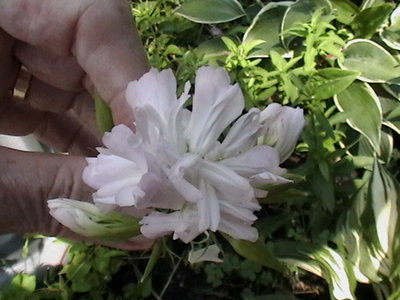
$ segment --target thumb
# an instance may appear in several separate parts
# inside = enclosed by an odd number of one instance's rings
[[[0,233],[23,233],[30,232],[55,235],[62,231],[61,226],[48,214],[47,199],[62,197],[78,199],[87,201],[91,199],[92,189],[83,183],[81,176],[83,170],[86,165],[85,157],[40,153],[26,152],[0,147],[0,164],[2,168],[0,175]]]

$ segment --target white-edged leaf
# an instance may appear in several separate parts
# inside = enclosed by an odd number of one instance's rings
[[[290,6],[286,11],[283,17],[281,27],[281,37],[282,43],[287,50],[290,43],[294,38],[284,33],[300,23],[304,24],[309,22],[314,14],[317,10],[322,9],[325,14],[330,14],[332,11],[332,6],[329,0],[299,0]]]
[[[283,16],[288,7],[294,2],[291,1],[285,1],[281,2],[273,2],[269,3],[262,8],[253,20],[252,24],[248,28],[243,37],[243,45],[255,40],[260,40],[265,41],[254,50],[251,53],[250,57],[268,57],[270,52],[272,49],[276,51],[280,54],[284,54],[286,52],[281,44],[280,35],[281,24]]]
[[[378,83],[391,82],[395,83],[400,81],[400,71],[399,62],[386,50],[381,46],[371,40],[361,39],[355,39],[348,42],[343,51],[344,56],[344,60],[338,63],[342,69],[362,72],[358,78],[363,81],[368,82],[374,82]]]
[[[390,26],[387,27],[380,31],[380,35],[381,39],[385,42],[386,45],[393,49],[400,50],[400,6],[398,6],[392,13],[390,17]]]
[[[176,13],[194,22],[208,24],[213,24],[227,22],[234,20],[243,16],[246,14],[243,8],[240,3],[236,0],[190,0],[183,3],[176,11]]]
[[[359,10],[360,10],[356,4],[350,0],[331,0],[332,5],[336,12],[336,19],[340,22],[347,25],[350,25],[354,18],[359,12]]]
[[[332,299],[343,300],[348,299],[352,300],[355,299],[354,292],[356,283],[353,271],[348,261],[345,260],[339,253],[327,246],[308,243],[309,244],[303,243],[296,241],[298,242],[279,242],[275,244],[275,252],[277,256],[287,263],[292,264],[313,273],[318,276],[322,276],[329,284]]]
[[[398,193],[397,185],[382,165],[380,165],[377,159],[375,160],[369,187],[368,198],[372,207],[374,215],[377,235],[381,249],[386,253],[390,252],[395,231],[398,215],[397,209]]]
[[[372,88],[366,83],[355,82],[342,92],[334,96],[334,100],[337,107],[341,112],[345,112],[347,117],[346,121],[350,127],[364,135],[368,140],[376,152],[380,153],[380,137],[382,121],[382,111],[379,99]]]

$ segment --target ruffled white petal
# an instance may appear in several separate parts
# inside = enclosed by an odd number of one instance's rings
[[[273,148],[268,146],[256,146],[236,156],[230,157],[220,161],[220,165],[221,164],[236,172],[238,174],[246,178],[268,171],[273,173],[277,175],[283,175],[286,170],[279,167],[279,155],[277,151]]]
[[[222,151],[222,156],[227,157],[238,154],[251,148],[255,144],[259,134],[261,128],[260,117],[260,111],[253,107],[250,111],[238,119],[233,125],[221,145]]]
[[[219,231],[223,232],[227,234],[236,239],[240,239],[255,242],[258,238],[258,233],[256,229],[251,226],[251,223],[249,223],[234,217],[227,213],[223,212],[221,214],[221,220],[219,228]]]
[[[153,68],[138,80],[129,83],[126,92],[126,98],[128,102],[133,109],[140,108],[144,106],[149,105],[155,109],[155,110],[166,123],[168,122],[169,115],[171,108],[177,105],[176,88],[176,81],[175,77],[170,69],[163,70],[160,72]]]
[[[186,208],[176,212],[168,213],[153,212],[141,219],[140,223],[142,224],[141,231],[145,237],[153,239],[172,233],[174,239],[181,239],[183,242],[188,243],[197,237],[201,232],[198,228],[198,218],[197,211],[193,207],[187,206]]]
[[[261,121],[263,125],[263,137],[260,139],[262,143],[272,146],[280,153],[280,162],[284,161],[290,156],[294,149],[305,122],[302,109],[283,106],[274,102],[261,112]]]
[[[226,71],[220,68],[206,67],[202,67],[197,71],[195,85],[195,93],[193,99],[193,107],[190,121],[185,133],[188,139],[189,151],[204,155],[214,147],[217,140],[225,128],[240,115],[244,107],[244,99],[241,91],[238,85],[230,85],[230,80]]]

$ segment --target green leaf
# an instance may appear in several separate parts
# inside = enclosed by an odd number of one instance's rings
[[[160,256],[162,248],[163,241],[162,239],[158,239],[154,245],[149,259],[144,272],[140,280],[141,284],[142,283],[148,278],[155,266]]]
[[[332,299],[355,299],[354,294],[355,284],[356,284],[353,272],[349,264],[339,253],[327,246],[300,242],[283,241],[281,242],[275,243],[275,251],[276,255],[288,263],[299,267],[324,278],[329,283],[330,291]]]
[[[390,251],[395,233],[396,225],[398,217],[397,206],[399,190],[398,191],[398,186],[392,178],[389,172],[384,167],[380,165],[377,159],[375,158],[373,170],[369,185],[368,198],[369,203],[373,210],[377,236],[380,244],[380,248],[386,253]]]
[[[238,254],[247,259],[263,266],[271,268],[280,272],[286,271],[286,267],[280,262],[276,258],[272,252],[267,245],[259,240],[253,243],[248,241],[235,239],[223,233],[224,238],[229,242],[232,247]]]
[[[374,91],[367,83],[352,83],[348,88],[337,95],[334,98],[335,103],[340,112],[348,113],[348,117],[346,121],[350,127],[364,135],[378,154],[380,150],[380,136],[382,121],[382,112],[379,100]]]
[[[222,37],[221,38],[221,39],[225,45],[227,47],[229,51],[234,52],[236,51],[238,47],[234,41],[228,37],[224,36]]]
[[[355,32],[356,37],[365,38],[371,38],[377,31],[380,26],[382,26],[387,19],[389,15],[392,11],[395,5],[389,3],[381,5],[367,8],[361,11],[352,22],[352,27]]]
[[[227,51],[227,47],[221,38],[216,38],[214,39],[208,40],[202,43],[196,48],[193,50],[196,54],[197,56],[202,57],[206,60],[209,65],[211,61],[215,61],[219,59],[223,60],[229,53],[229,51]]]
[[[361,9],[363,10],[370,7],[378,6],[384,4],[385,4],[385,0],[364,0],[361,5]]]
[[[390,17],[390,26],[385,27],[381,32],[380,30],[380,35],[381,39],[385,42],[386,45],[393,49],[400,50],[400,6],[398,6],[392,13]]]
[[[347,25],[350,25],[353,20],[358,13],[359,13],[359,9],[357,5],[356,5],[350,0],[331,0],[332,5],[334,9],[336,12],[336,19],[340,22]]]
[[[343,62],[339,62],[339,64],[342,69],[358,71],[362,73],[359,79],[366,82],[372,82],[383,83],[388,81],[399,82],[400,72],[399,64],[388,51],[379,45],[372,41],[363,39],[356,39],[349,42],[344,49],[344,56],[345,58]]]
[[[114,125],[111,111],[106,102],[97,94],[95,94],[94,98],[95,102],[96,120],[98,128],[102,134],[103,133],[106,132],[111,131]]]
[[[15,287],[23,290],[27,292],[32,292],[35,290],[36,286],[36,276],[34,275],[19,273],[21,274],[18,274],[12,279],[11,284]]]
[[[312,95],[316,99],[321,100],[330,98],[346,89],[361,73],[356,71],[343,70],[336,68],[326,68],[318,70],[312,77],[311,80],[308,84],[308,88],[312,91]]]
[[[211,24],[227,22],[234,20],[241,17],[245,15],[245,11],[241,5],[237,0],[190,0],[183,3],[176,11],[176,13],[194,22],[207,24]]]
[[[281,29],[281,37],[282,43],[287,50],[290,44],[295,38],[291,36],[288,36],[286,32],[299,24],[303,24],[307,23],[311,20],[314,13],[322,9],[324,14],[330,14],[332,11],[332,6],[329,0],[299,0],[290,6],[286,11],[282,20]]]
[[[393,137],[391,134],[384,131],[382,131],[381,134],[381,142],[380,153],[381,153],[379,157],[382,160],[387,164],[391,161],[393,152]]]
[[[255,40],[260,40],[265,41],[251,52],[250,57],[268,57],[272,49],[280,54],[284,54],[286,52],[281,43],[280,36],[281,22],[284,14],[288,6],[293,2],[288,2],[284,2],[274,3],[273,2],[269,3],[262,8],[253,20],[252,24],[248,28],[243,37],[243,45]]]
[[[272,64],[280,71],[284,71],[288,68],[286,68],[287,63],[285,59],[279,54],[275,51],[272,50],[270,53],[270,56]]]

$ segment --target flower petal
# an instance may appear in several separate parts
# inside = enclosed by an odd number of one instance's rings
[[[201,233],[198,229],[198,218],[197,211],[194,206],[185,206],[185,208],[180,211],[169,213],[152,212],[147,216],[143,217],[140,223],[142,225],[141,230],[142,234],[148,238],[154,239],[168,234],[173,232],[173,239],[180,239],[184,242],[187,243],[193,240]]]
[[[273,148],[269,146],[256,146],[247,151],[240,154],[236,156],[230,157],[220,161],[219,163],[232,170],[243,177],[248,178],[267,171],[277,175],[282,175],[287,171],[284,169],[279,167],[279,155],[277,151]]]
[[[149,72],[145,73],[140,79],[129,83],[126,92],[126,99],[134,111],[138,108],[148,105],[152,106],[155,110],[162,118],[164,122],[168,122],[169,113],[171,108],[177,105],[176,86],[176,80],[174,75],[170,69],[163,70],[160,72],[153,67]]]
[[[192,203],[196,203],[203,200],[203,194],[189,181],[186,178],[188,172],[193,171],[193,169],[197,169],[201,162],[201,158],[195,154],[187,154],[180,158],[173,167],[165,169],[165,171],[171,183],[182,196],[185,200]]]
[[[221,193],[225,199],[232,199],[232,201],[245,202],[251,201],[254,197],[254,191],[250,184],[248,180],[239,175],[229,168],[221,164],[210,162],[204,160],[199,174],[206,182],[214,187],[218,193]]]
[[[219,231],[226,233],[232,237],[236,239],[249,240],[247,241],[255,242],[258,238],[258,234],[257,229],[253,228],[250,224],[223,212],[221,214],[221,221],[219,227]]]
[[[221,145],[223,150],[222,156],[227,157],[234,155],[247,150],[255,144],[261,127],[260,118],[260,111],[256,108],[252,108],[250,111],[238,119],[233,125]]]
[[[302,109],[283,106],[274,102],[261,112],[261,121],[263,124],[263,129],[264,133],[260,140],[262,144],[266,144],[274,147],[280,153],[280,162],[284,161],[290,156],[294,149],[305,122]]]
[[[237,118],[244,108],[244,101],[242,93],[238,85],[230,85],[230,80],[226,71],[222,68],[208,67],[202,67],[197,71],[195,85],[195,93],[193,99],[193,107],[190,121],[185,133],[188,139],[190,151],[204,156],[212,148],[224,129],[235,119]]]
[[[136,219],[116,212],[106,213],[102,211],[92,203],[62,198],[57,199],[48,200],[48,206],[50,210],[50,214],[59,222],[73,231],[83,236],[105,240],[125,240],[139,234],[139,225]]]
[[[217,194],[213,186],[207,183],[202,179],[200,179],[199,187],[202,192],[205,196],[202,200],[197,203],[199,218],[199,231],[203,232],[209,229],[214,232],[217,230],[220,220],[220,212],[219,199],[217,198]]]

